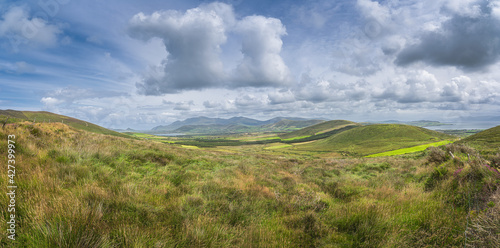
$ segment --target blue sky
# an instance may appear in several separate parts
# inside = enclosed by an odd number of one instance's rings
[[[229,0],[217,2],[207,1],[113,1],[43,0],[39,1],[0,1],[0,109],[45,110],[86,120],[111,128],[133,128],[144,129],[195,116],[222,117],[242,116],[265,119],[281,116],[290,116],[361,121],[394,119],[407,120],[430,119],[445,121],[497,119],[500,115],[500,1],[471,0],[343,1],[265,1]]]

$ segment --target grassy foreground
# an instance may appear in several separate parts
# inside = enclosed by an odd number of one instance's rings
[[[374,158],[318,159],[258,154],[241,155],[200,149],[189,149],[148,140],[136,140],[81,131],[60,123],[23,123],[6,126],[0,133],[0,157],[7,159],[7,135],[16,135],[16,184],[19,188],[16,198],[17,241],[8,240],[5,234],[0,236],[0,246],[5,247],[461,247],[466,246],[498,247],[500,200],[498,171],[491,167],[473,149],[463,146],[449,145],[442,149],[434,148],[409,158],[392,157]],[[0,196],[0,222],[7,223],[8,196],[4,192]],[[0,178],[0,188],[6,189],[7,179],[6,170]],[[456,157],[451,159],[449,151]]]

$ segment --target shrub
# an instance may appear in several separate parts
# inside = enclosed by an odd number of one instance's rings
[[[441,150],[440,148],[434,147],[429,147],[428,149],[427,147],[428,155],[428,161],[432,163],[442,163],[446,161],[447,159],[447,157],[445,151]]]

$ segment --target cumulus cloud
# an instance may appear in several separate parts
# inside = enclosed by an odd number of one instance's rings
[[[52,46],[58,43],[58,35],[63,32],[59,26],[50,24],[45,20],[40,18],[30,17],[30,16],[26,7],[17,6],[11,8],[3,14],[0,20],[0,36],[9,39],[13,46],[17,46],[23,43],[28,43],[32,45],[45,46]]]
[[[448,3],[450,11],[454,11],[450,19],[442,23],[440,27],[435,30],[424,32],[420,37],[419,42],[407,46],[397,55],[396,65],[405,66],[420,61],[433,65],[442,66],[455,66],[467,70],[480,70],[497,62],[500,57],[500,20],[495,17],[493,5],[487,5],[488,1],[460,1],[454,4]]]
[[[280,86],[288,84],[291,80],[289,70],[280,55],[281,49],[283,44],[281,36],[286,34],[286,30],[279,19],[273,18],[268,18],[261,16],[247,16],[236,25],[237,32],[241,34],[243,39],[242,46],[242,52],[244,56],[242,63],[237,66],[235,78],[239,86],[252,86],[256,87],[267,86]]]
[[[174,10],[156,12],[150,15],[146,15],[142,12],[134,16],[130,21],[129,34],[133,37],[142,39],[146,41],[156,37],[161,38],[169,54],[160,67],[160,71],[152,75],[147,75],[143,81],[137,84],[140,93],[148,95],[159,95],[165,93],[174,93],[184,90],[204,88],[220,86],[225,77],[223,65],[219,57],[220,47],[227,39],[225,32],[227,26],[233,17],[232,8],[228,5],[220,3],[214,3],[187,10],[184,14]]]
[[[424,70],[418,70],[414,71],[409,71],[406,75],[402,75],[391,81],[385,86],[382,93],[374,93],[374,97],[380,99],[388,99],[402,103],[417,103],[437,100],[440,92],[438,81],[434,75]]]
[[[209,4],[204,4],[183,13],[171,10],[155,12],[149,16],[143,13],[136,14],[129,22],[129,36],[146,41],[155,38],[162,39],[169,56],[159,65],[149,69],[143,80],[136,85],[140,94],[151,95],[159,95],[169,93],[177,93],[181,91],[221,87],[233,88],[238,87],[258,87],[279,86],[287,84],[291,79],[288,69],[280,55],[282,44],[281,36],[287,32],[279,19],[257,16],[249,16],[237,21],[231,6],[223,3],[216,2]],[[237,34],[242,38],[242,45],[241,50],[243,58],[232,72],[224,66],[221,60],[222,46],[229,38]]]

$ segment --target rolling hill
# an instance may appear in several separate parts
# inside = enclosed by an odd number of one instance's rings
[[[415,146],[445,140],[452,140],[454,137],[438,132],[418,127],[398,124],[377,124],[375,125],[361,126],[336,134],[324,139],[316,141],[312,143],[298,146],[299,150],[322,151],[329,152],[333,151],[344,152],[349,154],[366,155],[388,151]]]
[[[494,153],[496,152],[500,152],[500,126],[497,126],[480,132],[470,136],[458,142],[460,143],[464,143],[472,146],[478,148],[489,151]]]
[[[50,112],[42,111],[27,111],[5,110],[0,110],[0,121],[7,121],[10,123],[25,121],[38,122],[61,122],[70,126],[77,129],[84,130],[91,132],[122,137],[130,137],[130,136],[114,131],[105,128],[85,121],[70,117],[56,114]]]
[[[314,125],[298,130],[284,134],[280,135],[279,137],[283,139],[290,139],[299,137],[310,136],[323,133],[351,125],[360,125],[354,122],[342,120],[333,120],[331,121],[321,122],[321,123]]]
[[[202,117],[196,117],[192,118],[189,118],[185,120],[173,122],[172,124],[159,126],[153,128],[152,131],[157,132],[167,132],[173,131],[180,128],[184,126],[211,126],[209,125],[226,126],[236,125],[243,126],[253,126],[255,127],[267,125],[271,125],[285,120],[294,121],[308,121],[308,119],[292,117],[278,117],[264,121],[243,117],[233,117],[229,119],[216,118]]]
[[[321,120],[294,120],[284,119],[274,123],[261,126],[262,129],[275,130],[286,130],[302,128],[308,127],[325,121]]]

